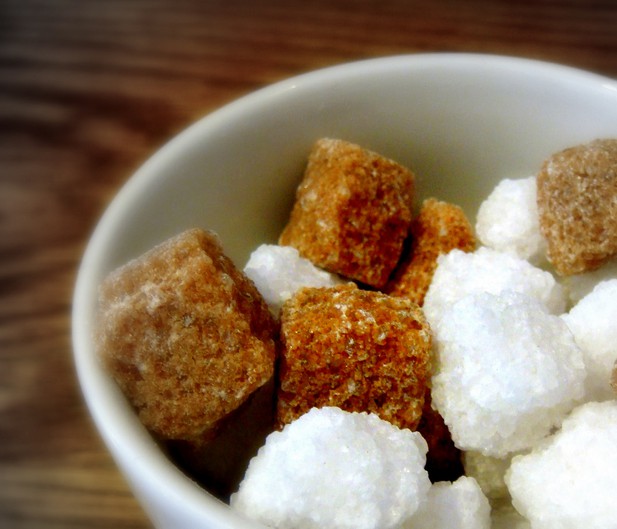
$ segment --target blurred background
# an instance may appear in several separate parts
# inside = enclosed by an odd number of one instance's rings
[[[617,3],[613,0],[467,0],[335,0],[0,0],[0,528],[146,528],[151,526],[120,476],[87,415],[76,380],[71,356],[70,327],[71,297],[77,266],[90,233],[106,205],[132,172],[159,146],[194,121],[235,98],[276,81],[314,69],[353,60],[397,54],[440,51],[497,53],[553,61],[617,78]]]

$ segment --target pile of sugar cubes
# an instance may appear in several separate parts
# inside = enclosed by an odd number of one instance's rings
[[[226,256],[217,234],[194,227],[110,273],[101,286],[97,345],[100,358],[144,424],[160,442],[187,448],[192,462],[208,457],[212,444],[256,400],[266,399],[269,412],[263,426],[265,443],[253,451],[243,479],[230,497],[230,507],[265,526],[281,529],[515,529],[617,529],[617,140],[598,140],[550,155],[535,176],[502,180],[481,204],[474,229],[459,206],[428,197],[414,212],[415,174],[390,159],[343,140],[322,138],[311,151],[290,217],[277,243],[257,247],[242,271]]]
[[[486,528],[490,527],[575,528],[617,528],[617,402],[610,381],[617,354],[617,260],[611,257],[617,249],[617,141],[595,142],[549,158],[538,176],[502,180],[479,208],[475,231],[480,245],[472,250],[454,248],[440,255],[422,305],[433,335],[434,369],[431,383],[432,405],[442,415],[458,448],[462,450],[466,476],[431,484],[424,469],[427,446],[420,433],[394,427],[372,414],[346,412],[334,407],[315,408],[270,436],[251,464],[239,489],[231,498],[231,506],[266,525],[279,528]],[[254,251],[244,270],[266,298],[274,315],[303,285],[330,287],[340,283],[341,277],[318,268],[292,248],[267,244]],[[587,215],[586,230],[601,222],[607,245],[600,244],[600,258],[581,242],[586,234],[574,233],[572,249],[546,229],[558,230],[556,219],[544,220],[544,231],[540,219],[554,214],[538,210],[538,193],[559,195],[553,188],[558,174],[576,172],[580,157],[595,157],[605,174],[603,187],[583,190],[588,196],[561,214]],[[612,167],[604,167],[605,151],[609,151]],[[594,203],[608,196],[607,210]]]

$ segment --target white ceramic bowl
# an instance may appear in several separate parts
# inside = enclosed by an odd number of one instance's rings
[[[613,80],[562,66],[515,58],[462,54],[425,54],[376,59],[332,67],[280,82],[241,99],[202,119],[164,146],[123,187],[98,224],[85,253],[76,284],[73,313],[74,354],[80,383],[92,416],[111,452],[157,528],[257,528],[185,476],[162,452],[141,425],[119,391],[96,360],[92,334],[96,319],[97,287],[107,272],[174,234],[193,226],[215,229],[220,235],[228,254],[242,267],[252,249],[262,242],[274,242],[285,221],[310,147],[316,138],[327,136],[350,140],[392,158],[413,169],[417,175],[418,199],[431,195],[460,204],[474,220],[476,208],[500,178],[533,175],[549,153],[599,137],[617,137],[617,83]]]

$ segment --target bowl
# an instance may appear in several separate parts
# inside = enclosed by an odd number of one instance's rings
[[[617,137],[617,83],[610,79],[564,66],[513,57],[441,53],[409,55],[372,59],[323,69],[274,84],[232,103],[198,121],[161,148],[124,185],[101,218],[89,242],[78,273],[72,315],[74,354],[79,381],[92,417],[112,455],[156,528],[255,528],[260,526],[236,513],[183,472],[143,428],[122,394],[98,362],[92,337],[96,321],[97,287],[108,272],[179,231],[197,226],[217,231],[229,256],[242,268],[252,250],[262,243],[275,242],[285,222],[311,146],[317,138],[327,136],[350,140],[410,167],[417,175],[417,202],[430,195],[461,205],[473,222],[479,204],[501,178],[521,178],[535,173],[547,156],[566,147],[601,137]]]

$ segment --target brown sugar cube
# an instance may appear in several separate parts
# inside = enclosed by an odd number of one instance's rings
[[[617,359],[613,367],[611,379],[611,385],[616,395],[617,393]]]
[[[304,288],[284,304],[281,316],[281,339],[282,343],[279,392],[277,406],[277,421],[280,426],[289,423],[314,407],[337,406],[347,411],[371,412],[401,428],[414,429],[420,420],[430,367],[431,334],[421,309],[414,303],[404,298],[394,298],[379,292],[361,290],[352,283],[330,288]]]
[[[407,247],[393,277],[384,290],[394,296],[402,296],[422,305],[436,268],[439,255],[448,253],[454,248],[469,252],[475,250],[476,244],[473,228],[460,207],[434,198],[424,200],[418,215],[412,222]],[[422,434],[428,445],[426,469],[432,481],[454,481],[463,474],[461,451],[454,445],[448,428],[440,414],[432,408],[430,389],[427,389],[422,417],[417,429]]]
[[[547,256],[558,273],[565,276],[596,269],[617,252],[617,139],[605,139],[573,147],[557,153],[546,160],[537,176],[538,206],[541,232],[547,240],[548,247]]]
[[[320,139],[316,143],[309,157],[303,180],[297,190],[295,203],[288,223],[280,237],[280,244],[295,247],[301,255],[320,267],[368,285],[379,288],[385,284],[399,258],[412,216],[412,204],[414,189],[414,176],[411,171],[394,162],[354,144],[334,139]]]
[[[454,249],[458,249],[469,252],[475,250],[476,242],[473,228],[460,207],[434,198],[424,200],[418,215],[411,223],[409,243],[397,268],[394,275],[385,288],[386,292],[394,296],[402,296],[410,299],[418,304],[422,305],[437,265],[437,259],[441,254],[445,254]]]
[[[192,229],[172,238],[111,273],[100,287],[100,308],[97,341],[100,357],[135,409],[144,425],[160,438],[197,442],[211,434],[217,423],[237,408],[258,388],[268,381],[274,373],[276,327],[267,306],[253,285],[224,254],[219,240],[213,233]]]

